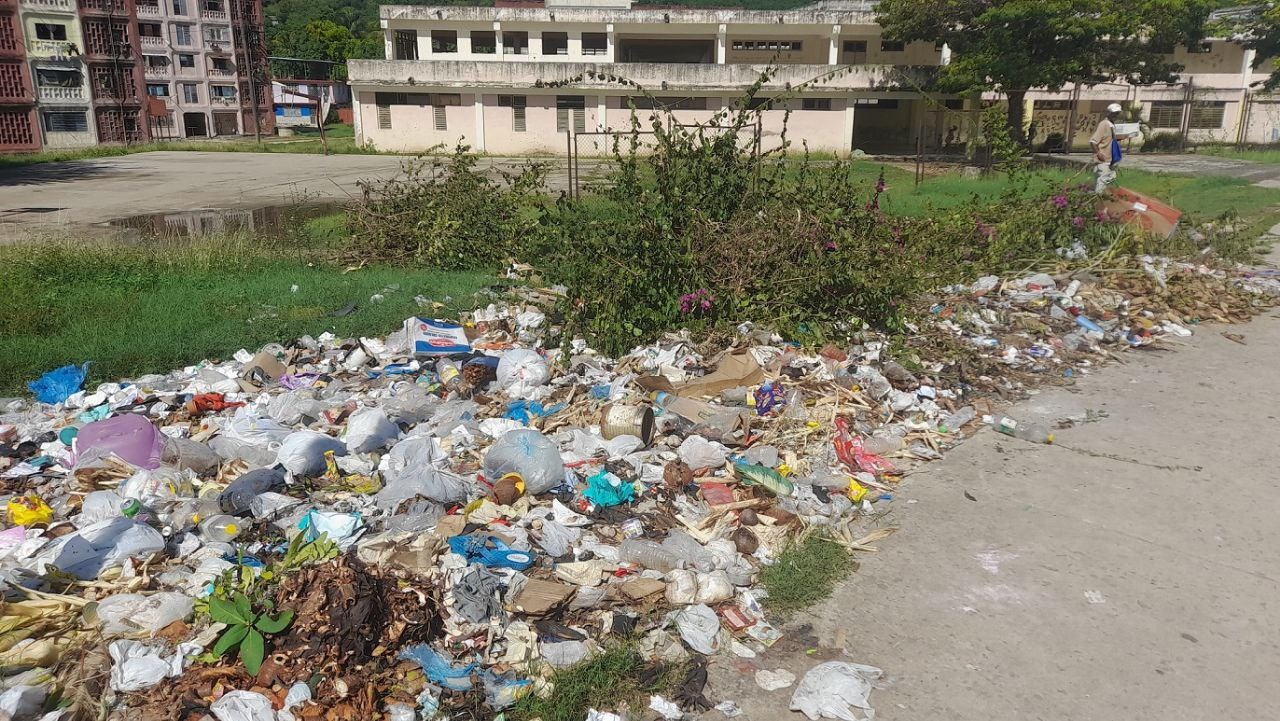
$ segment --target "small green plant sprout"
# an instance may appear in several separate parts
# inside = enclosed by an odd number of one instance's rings
[[[210,599],[209,612],[214,621],[228,624],[228,628],[222,634],[211,651],[215,658],[224,656],[233,649],[237,651],[247,671],[256,676],[264,659],[265,649],[265,635],[278,634],[288,627],[294,617],[294,612],[286,610],[272,618],[266,611],[255,612],[248,597],[242,593],[237,593],[232,601],[216,598]]]

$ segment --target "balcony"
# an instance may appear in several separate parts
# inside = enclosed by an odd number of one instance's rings
[[[82,101],[87,98],[87,94],[83,86],[68,87],[60,86],[41,86],[37,87],[38,97],[41,101]]]
[[[151,49],[162,49],[166,48],[166,39],[162,36],[153,36],[145,35],[140,37],[140,42],[141,46],[144,50]]]
[[[144,76],[147,78],[167,78],[172,77],[172,66],[146,66],[144,69]]]
[[[44,11],[75,12],[75,4],[74,0],[22,0],[22,5],[29,8]]]
[[[52,40],[41,40],[37,39],[29,42],[29,51],[32,56],[37,56],[61,58],[67,58],[73,55],[72,51],[75,47],[74,43],[68,41]],[[79,54],[78,49],[75,54]]]
[[[224,78],[228,79],[235,77],[235,71],[228,69],[211,68],[207,71],[210,78]]]
[[[683,91],[717,92],[744,89],[757,81],[767,66],[746,64],[639,63],[604,64],[561,62],[475,62],[420,60],[353,60],[348,63],[349,82],[353,85],[463,87],[524,88],[580,76],[584,79],[571,86],[577,88],[624,88],[606,78],[622,76],[654,92]],[[779,91],[837,71],[835,75],[817,84],[815,90],[823,91],[908,89],[926,84],[930,75],[937,72],[937,67],[893,65],[834,66],[833,65],[777,65],[770,79],[763,87],[767,91]]]
[[[160,17],[163,15],[159,5],[155,5],[137,4],[137,13],[139,17]]]
[[[228,22],[228,12],[221,10],[215,10],[203,9],[200,13],[201,19],[207,21]]]
[[[237,105],[237,98],[234,96],[229,97],[217,96],[213,96],[210,100],[211,105],[218,107],[233,107]]]

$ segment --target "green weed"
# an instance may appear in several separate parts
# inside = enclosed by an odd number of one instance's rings
[[[530,694],[521,699],[507,714],[512,721],[582,721],[590,707],[600,710],[617,710],[623,706],[636,710],[647,708],[647,695],[668,693],[680,680],[684,668],[678,665],[659,670],[657,674],[646,674],[646,662],[629,642],[607,648],[601,653],[581,663],[555,671],[550,680],[554,685],[554,691],[544,699]]]
[[[785,615],[806,609],[830,596],[836,584],[857,568],[852,556],[842,545],[819,533],[813,533],[793,542],[779,555],[774,564],[763,568],[759,580],[768,593],[766,604],[769,609]]]

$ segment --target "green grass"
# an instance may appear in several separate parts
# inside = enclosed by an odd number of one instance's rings
[[[0,247],[0,264],[9,280],[0,285],[0,394],[25,393],[26,383],[48,370],[69,363],[91,362],[89,384],[178,368],[208,358],[228,358],[233,351],[330,331],[340,336],[383,335],[399,327],[404,319],[420,312],[413,296],[464,299],[493,279],[491,275],[373,266],[350,272],[324,262],[313,243],[296,241],[269,242],[247,237],[147,243],[136,246],[73,243]],[[360,305],[357,311],[339,319],[327,315],[353,301]],[[382,291],[386,301],[371,304],[369,297]]]
[[[815,533],[793,542],[779,555],[774,564],[763,568],[759,580],[768,593],[766,604],[770,610],[786,615],[803,610],[829,597],[836,583],[848,576],[855,568],[851,554],[842,546],[828,537]]]
[[[555,671],[551,679],[555,689],[544,699],[532,695],[522,698],[506,715],[513,721],[582,721],[589,709],[617,711],[624,705],[637,713],[648,706],[648,695],[652,693],[665,694],[682,680],[683,667],[675,666],[665,669],[653,679],[643,678],[646,663],[629,643],[606,648],[601,654],[575,665]]]
[[[302,132],[293,138],[265,137],[261,145],[252,137],[227,140],[207,140],[189,141],[185,140],[161,141],[128,145],[107,145],[0,157],[0,169],[16,168],[45,163],[113,157],[159,151],[284,153],[297,154],[319,154],[324,152],[317,131]],[[377,151],[356,144],[352,126],[336,125],[325,129],[330,154],[377,154]]]
[[[1234,146],[1220,145],[1203,145],[1196,148],[1197,154],[1251,161],[1267,164],[1280,164],[1280,149],[1258,148],[1248,148],[1241,150]]]

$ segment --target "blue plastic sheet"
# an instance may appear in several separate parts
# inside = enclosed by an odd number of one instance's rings
[[[85,362],[82,366],[67,365],[48,372],[36,380],[29,383],[28,388],[40,402],[50,404],[62,403],[70,396],[80,390],[86,377],[89,363]]]
[[[527,426],[532,418],[549,416],[562,410],[566,407],[565,402],[546,407],[536,401],[521,400],[512,400],[508,405],[505,417],[517,421]]]
[[[426,644],[419,644],[402,650],[400,658],[418,663],[429,680],[451,690],[458,691],[468,691],[472,686],[471,674],[477,668],[477,664],[471,664],[461,667],[454,667],[444,658]]]
[[[601,507],[610,507],[634,500],[635,496],[634,485],[605,470],[602,470],[588,478],[588,488],[582,493],[586,498]]]

